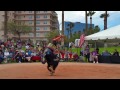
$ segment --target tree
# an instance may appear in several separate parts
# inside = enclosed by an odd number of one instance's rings
[[[13,33],[11,34],[16,35],[17,34],[19,38],[20,41],[21,37],[20,39],[21,35],[22,34],[26,34],[30,32],[31,32],[32,29],[30,29],[32,28],[26,25],[21,23],[22,24],[18,24],[13,22],[9,22],[7,23],[8,25],[8,32]]]
[[[54,37],[55,39],[55,37],[60,35],[58,31],[59,30],[54,30],[50,31],[50,32],[46,34],[46,39],[47,37],[48,42],[51,42]]]
[[[62,11],[62,35],[64,35],[64,11]],[[62,38],[62,43],[61,43],[63,47],[64,45],[64,38]]]
[[[96,33],[100,31],[100,27],[97,25],[92,30],[89,28],[89,30],[87,31],[87,35],[93,34]],[[91,30],[91,31],[90,30]]]
[[[90,10],[87,14],[87,16],[90,16],[90,31],[91,29],[90,33],[91,35],[92,27],[92,16],[97,12],[91,11]]]
[[[86,24],[86,28],[85,32],[86,30],[85,34],[87,35],[88,28],[88,24],[87,15],[87,11],[85,11],[85,18]]]
[[[94,28],[94,32],[92,33],[96,33],[100,31],[100,28],[97,24]]]
[[[110,16],[107,12],[106,10],[105,13],[101,14],[100,17],[100,18],[104,18],[104,30],[108,29],[107,28],[107,18]]]
[[[72,30],[74,26],[74,23],[70,22],[67,26],[70,28],[66,29],[70,32],[69,35],[70,33],[69,37],[72,38]]]
[[[67,37],[68,39],[70,34],[69,33],[69,30],[70,32],[69,28],[66,28],[67,32],[68,31]]]

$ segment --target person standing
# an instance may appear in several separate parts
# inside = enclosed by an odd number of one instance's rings
[[[88,61],[89,63],[90,61],[90,49],[88,44],[85,48],[85,56]]]

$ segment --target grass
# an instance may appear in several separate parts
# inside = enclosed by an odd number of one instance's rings
[[[99,53],[101,54],[103,51],[108,50],[108,52],[113,53],[116,48],[119,53],[120,51],[120,46],[116,46],[118,47],[108,47],[104,48],[104,47],[99,48]],[[68,50],[72,50],[72,52],[76,52],[79,56],[80,54],[81,48],[73,48]],[[94,50],[94,48],[90,48],[90,52]]]

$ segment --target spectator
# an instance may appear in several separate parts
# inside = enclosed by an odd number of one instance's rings
[[[80,56],[83,56],[83,50],[80,51]]]
[[[110,56],[111,55],[106,49],[102,54],[102,56]]]
[[[96,50],[95,48],[93,52],[91,52],[93,63],[98,63],[98,54]]]
[[[4,62],[7,63],[8,62],[9,54],[8,50],[6,49],[4,53],[4,60],[5,58]]]
[[[119,56],[119,53],[116,48],[113,54],[113,56]]]
[[[22,54],[20,52],[16,52],[18,53],[15,55],[16,62],[17,62],[21,63],[22,61]]]
[[[90,59],[90,49],[88,44],[85,48],[85,56],[88,61],[89,62],[90,62],[89,57]]]
[[[0,63],[2,63],[4,59],[4,53],[3,55],[2,51],[0,51]]]
[[[97,46],[96,50],[99,55],[99,48]]]

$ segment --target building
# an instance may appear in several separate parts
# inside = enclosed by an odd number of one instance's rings
[[[46,38],[46,34],[50,32],[50,31],[55,29],[59,30],[58,23],[59,23],[58,21],[58,17],[56,12],[54,11],[36,11],[36,40],[40,40],[44,41],[42,40],[47,40]],[[23,24],[23,23],[31,27],[33,31],[33,32],[28,33],[30,34],[23,35],[22,34],[21,39],[27,40],[29,39],[33,40],[34,38],[34,11],[8,11],[8,21],[14,21],[14,22],[19,24]],[[4,22],[4,11],[0,11],[0,28],[1,26]],[[15,35],[11,36],[10,33],[8,36],[10,36],[13,38],[17,38],[19,36]],[[0,38],[2,36],[1,34]]]
[[[76,32],[76,33],[79,32],[83,32],[84,31],[86,27],[86,23],[76,22],[71,22],[74,23],[74,26],[71,31],[72,31],[72,34]],[[69,21],[65,21],[64,25],[65,23],[64,35],[68,36],[69,34],[68,30],[66,29],[70,27],[67,25],[71,23]],[[90,28],[90,24],[88,24],[88,28]],[[94,24],[92,24],[92,27],[94,27]]]
[[[3,14],[4,16],[4,11],[0,11],[0,38],[2,41],[3,37],[3,33],[4,35],[3,30],[3,25],[4,19]]]

